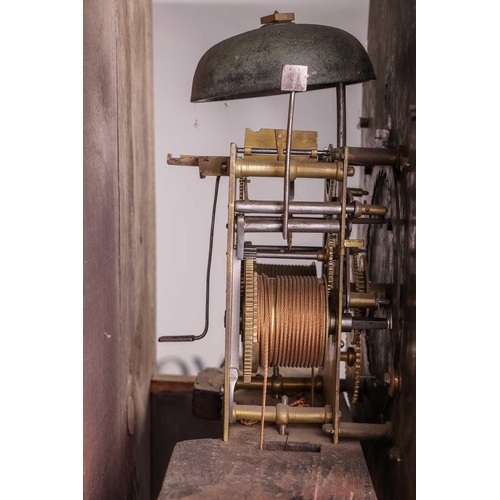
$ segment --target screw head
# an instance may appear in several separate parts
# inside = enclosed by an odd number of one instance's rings
[[[389,450],[389,459],[392,461],[401,462],[401,459],[400,452],[399,448],[394,447]]]
[[[325,434],[329,435],[333,435],[334,433],[334,429],[332,424],[324,424],[322,427],[322,432]]]

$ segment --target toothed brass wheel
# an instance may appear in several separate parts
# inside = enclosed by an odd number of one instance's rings
[[[335,244],[336,238],[332,233],[328,233],[326,240],[326,251],[327,259],[326,272],[328,287],[328,294],[332,290],[335,274]]]
[[[346,364],[346,386],[350,404],[354,404],[357,403],[359,397],[359,393],[361,377],[361,337],[359,331],[349,332],[346,344],[347,349],[352,348],[355,352],[355,360],[351,367]]]
[[[246,259],[244,264],[245,268],[244,272],[245,290],[244,297],[243,320],[243,341],[244,345],[243,360],[243,375],[245,384],[251,381],[252,372],[256,370],[254,359],[254,344],[257,340],[257,288],[255,285],[255,263],[254,259]]]
[[[328,293],[330,293],[333,287],[335,272],[335,253],[336,235],[329,233],[324,237],[324,248],[326,252],[326,262],[323,268],[323,274],[326,274],[328,289]],[[337,184],[335,180],[325,181],[325,202],[332,202],[334,198]]]
[[[354,330],[347,334],[346,343],[346,348],[353,348],[355,351],[355,362],[350,366],[346,364],[346,371],[347,391],[350,403],[354,404],[358,401],[361,378],[361,330]],[[354,276],[354,283],[356,292],[367,293],[367,279],[366,271],[367,269],[365,257],[360,255],[358,249],[353,249],[352,253]],[[359,317],[366,316],[366,310],[360,309],[352,309],[353,317]]]

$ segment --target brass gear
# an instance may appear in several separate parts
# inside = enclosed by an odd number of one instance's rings
[[[351,347],[355,349],[355,363],[351,366],[346,366],[346,375],[349,400],[352,405],[358,401],[361,377],[361,330],[354,330],[347,335],[346,341],[347,348]],[[366,293],[367,289],[367,282],[364,269],[360,269],[360,264],[361,258],[357,249],[352,249],[352,255],[353,259],[355,290],[360,293]],[[366,311],[359,309],[352,309],[352,313],[353,317],[359,317],[366,315]]]
[[[327,277],[328,293],[330,294],[334,284],[335,270],[335,251],[336,237],[333,233],[328,233],[324,241],[326,253],[326,268],[324,273]],[[325,202],[332,202],[335,196],[336,186],[337,182],[334,180],[327,180],[325,183]]]
[[[326,272],[328,288],[328,292],[329,294],[333,287],[335,265],[334,261],[335,253],[335,241],[336,241],[335,237],[332,233],[328,233],[326,239],[326,249],[327,261]]]
[[[245,259],[245,264],[244,279],[245,283],[243,317],[243,341],[244,345],[243,360],[243,371],[244,383],[250,383],[252,374],[254,366],[254,344],[257,340],[257,288],[255,282],[255,270],[254,272],[255,263],[255,259]]]
[[[351,366],[346,366],[347,391],[350,403],[353,404],[357,403],[359,395],[361,376],[361,339],[359,330],[350,333],[347,337],[346,341],[347,348],[351,347],[355,349],[355,363]]]

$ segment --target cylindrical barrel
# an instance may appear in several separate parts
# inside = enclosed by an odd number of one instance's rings
[[[291,201],[289,207],[289,213],[295,215],[299,214],[316,215],[337,215],[341,214],[341,202],[335,202],[326,203],[318,202],[303,202]],[[243,213],[266,214],[279,214],[283,213],[283,201],[259,201],[239,200],[235,202],[235,211]],[[348,207],[347,213],[354,213],[354,206]]]
[[[280,425],[286,425],[290,423],[303,423],[308,424],[332,422],[333,413],[331,405],[327,405],[323,407],[295,407],[279,403],[275,406],[265,406],[264,420],[268,422],[274,422]],[[234,403],[233,406],[233,420],[253,420],[262,421],[262,407],[257,405],[242,405]]]
[[[350,298],[349,307],[351,308],[360,309],[373,308],[377,306],[377,296],[373,293],[368,293],[350,292]]]
[[[353,318],[353,329],[362,330],[382,330],[390,328],[390,320],[386,318]]]
[[[274,376],[267,379],[267,390],[276,394],[300,392],[311,391],[311,377],[290,377]],[[252,377],[250,383],[244,383],[243,377],[239,377],[235,389],[256,390],[262,391],[263,387],[263,377]],[[314,379],[314,389],[316,393],[321,393],[322,387],[322,376],[317,375]]]
[[[343,422],[341,421],[339,425],[339,437],[346,439],[366,440],[389,439],[392,437],[392,426],[390,422],[383,424],[357,423],[349,422]]]
[[[261,406],[255,405],[244,405],[233,403],[233,421],[242,420],[251,420],[262,421],[262,410]],[[265,406],[264,420],[267,422],[276,422],[276,406]]]
[[[301,219],[295,218],[288,221],[288,226],[289,232],[296,233],[336,233],[340,232],[340,221],[335,219]],[[244,231],[248,233],[275,232],[282,232],[283,221],[279,218],[271,218],[245,217],[244,222]]]
[[[360,204],[360,215],[386,216],[387,211],[387,207],[378,205],[372,205]],[[350,213],[348,209],[346,213]],[[350,207],[347,205],[346,209]]]
[[[291,201],[289,205],[289,213],[293,215],[340,215],[342,208],[340,202],[303,202]],[[235,202],[235,211],[244,214],[282,214],[284,206],[282,201],[240,200]],[[387,213],[387,208],[383,206],[362,204],[357,202],[346,205],[346,213],[358,216],[366,215],[383,216]],[[360,223],[373,220],[371,219],[359,219]],[[382,220],[377,223],[386,223]]]
[[[365,318],[361,317],[357,318],[348,313],[344,313],[342,320],[342,331],[347,332],[353,330],[385,330],[391,328],[390,320],[386,318]],[[329,316],[329,334],[335,334],[336,330],[336,317],[332,310]]]
[[[257,342],[259,365],[301,368],[323,367],[325,352],[328,331],[327,319],[328,309],[325,278],[319,279],[313,276],[279,276],[271,278],[263,274],[258,274],[257,283],[258,306],[257,311]]]
[[[298,265],[276,264],[255,263],[255,271],[259,274],[264,274],[270,278],[278,276],[310,276],[317,277],[317,271],[316,266],[313,262],[309,265]]]
[[[397,165],[398,159],[398,154],[396,149],[372,148],[363,148],[349,147],[349,163],[363,165]],[[343,148],[337,148],[333,150],[333,160],[339,160],[343,158],[344,152]]]
[[[299,158],[291,158],[290,165],[290,181],[294,181],[298,178],[308,178],[331,179],[341,180],[343,175],[343,162],[339,161],[328,163],[313,163],[301,161]],[[254,160],[237,158],[235,168],[235,175],[237,178],[244,177],[284,177],[285,173],[285,162],[273,160]],[[355,172],[354,167],[348,167],[348,176],[353,176]]]

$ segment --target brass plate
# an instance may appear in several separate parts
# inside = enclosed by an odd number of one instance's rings
[[[249,128],[245,129],[245,149],[250,148],[265,148],[278,149],[278,155],[245,155],[245,159],[266,160],[273,160],[284,161],[283,149],[285,149],[287,132],[286,130],[272,129],[261,129],[256,132]],[[292,149],[304,149],[317,151],[318,145],[318,131],[305,131],[293,130],[292,135]],[[316,162],[317,158],[313,158],[301,157],[301,161]]]

